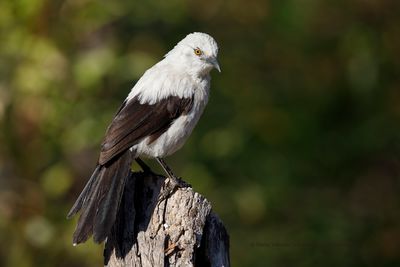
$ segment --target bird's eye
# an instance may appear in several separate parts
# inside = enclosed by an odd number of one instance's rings
[[[201,53],[203,53],[201,49],[198,48],[194,49],[194,51],[195,55],[199,56],[203,54]]]

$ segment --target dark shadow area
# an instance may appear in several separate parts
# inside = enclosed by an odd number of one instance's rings
[[[226,259],[230,266],[229,240],[229,236],[225,227],[215,213],[211,211],[207,217],[200,245],[195,252],[195,266],[202,267],[223,266],[224,264],[220,259]]]
[[[137,239],[137,234],[141,231],[145,231],[149,224],[152,214],[157,203],[160,190],[165,178],[161,176],[150,173],[138,172],[132,172],[127,180],[116,220],[105,246],[104,253],[104,264],[107,265],[114,250],[117,257],[123,260],[135,244]]]

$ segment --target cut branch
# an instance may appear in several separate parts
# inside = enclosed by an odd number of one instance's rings
[[[105,266],[112,267],[131,267],[136,266],[140,267],[167,266],[230,266],[229,255],[229,238],[225,228],[216,214],[212,212],[210,202],[191,188],[179,188],[168,198],[159,202],[158,198],[165,182],[165,177],[147,173],[135,173],[131,174],[126,184],[116,221],[106,243],[104,254]]]

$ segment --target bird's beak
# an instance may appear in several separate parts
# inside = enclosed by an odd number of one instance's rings
[[[221,69],[218,62],[216,58],[212,58],[210,63],[211,63],[216,70],[218,70],[218,72],[221,72]]]

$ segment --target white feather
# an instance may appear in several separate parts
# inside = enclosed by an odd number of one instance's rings
[[[191,98],[193,95],[193,106],[190,112],[177,118],[163,134],[153,142],[149,144],[148,137],[143,139],[137,144],[130,149],[136,152],[136,156],[157,157],[164,157],[170,155],[182,147],[198,121],[208,101],[210,84],[211,79],[209,73],[214,66],[209,62],[216,59],[218,48],[214,39],[209,35],[202,33],[194,33],[189,35],[180,42],[166,55],[164,59],[145,72],[143,75],[132,89],[127,98],[128,102],[134,98],[138,98],[141,104],[154,104],[170,96],[176,96],[182,98]],[[196,48],[200,48],[204,52],[202,57],[196,56],[192,51]]]

